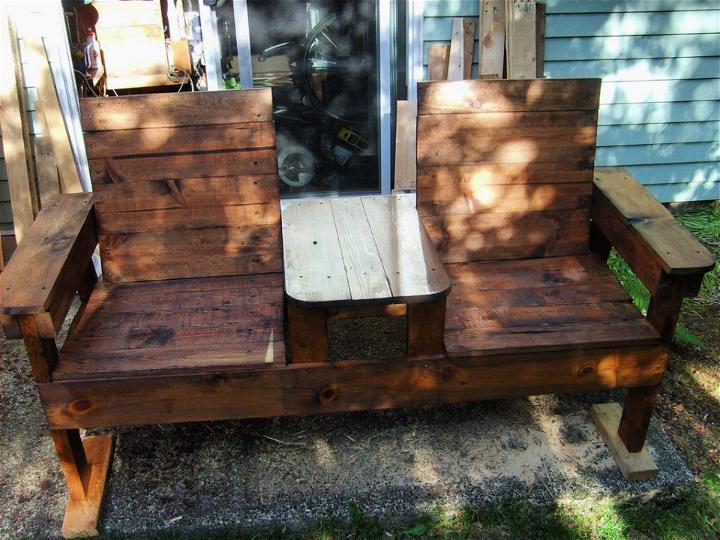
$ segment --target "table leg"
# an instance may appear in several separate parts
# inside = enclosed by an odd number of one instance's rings
[[[324,362],[328,360],[327,313],[321,309],[304,308],[292,303],[288,303],[288,318],[292,363],[303,363]]]
[[[444,336],[446,305],[446,295],[434,301],[407,305],[407,352],[408,356],[439,354],[444,353]]]

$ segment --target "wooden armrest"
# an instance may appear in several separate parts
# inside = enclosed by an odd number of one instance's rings
[[[97,241],[92,193],[58,195],[51,199],[37,217],[32,226],[13,254],[7,266],[0,275],[0,320],[8,337],[19,337],[18,326],[18,317],[25,315],[34,316],[41,337],[48,338],[56,337],[75,294],[87,273]]]
[[[671,213],[623,168],[597,168],[595,171],[591,213],[592,221],[617,251],[622,256],[652,293],[656,293],[660,286],[673,276],[684,276],[680,280],[689,284],[682,292],[686,295],[696,295],[703,275],[715,266],[715,258],[694,236],[675,220]]]

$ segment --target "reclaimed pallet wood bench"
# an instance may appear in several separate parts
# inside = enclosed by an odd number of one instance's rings
[[[68,502],[63,529],[65,536],[95,535],[113,450],[111,435],[81,438],[79,430],[130,425],[317,414],[629,387],[621,418],[605,408],[595,414],[612,448],[626,461],[639,458],[683,297],[697,293],[703,274],[715,261],[641,186],[621,171],[593,171],[599,80],[477,81],[422,83],[419,88],[417,213],[433,244],[422,248],[433,261],[443,260],[451,282],[441,354],[374,360],[289,362],[285,352],[285,299],[280,207],[270,89],[83,99],[81,107],[94,194],[60,195],[43,209],[0,277],[0,320],[8,336],[23,339],[67,485]],[[653,293],[647,317],[641,317],[604,263],[613,245]],[[55,341],[76,293],[83,303],[60,350]],[[104,277],[98,284],[92,256],[98,241]],[[637,462],[623,471],[637,478]]]

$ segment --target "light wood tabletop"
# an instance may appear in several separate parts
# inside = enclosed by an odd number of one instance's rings
[[[282,222],[285,280],[286,292],[290,300],[308,307],[355,306],[366,304],[418,303],[431,301],[449,294],[451,281],[440,259],[418,216],[412,194],[339,198],[304,199],[283,202]]]

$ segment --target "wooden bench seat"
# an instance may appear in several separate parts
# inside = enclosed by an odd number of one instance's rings
[[[502,353],[601,347],[617,347],[661,343],[660,335],[642,316],[605,263],[598,256],[591,255],[554,257],[508,261],[459,263],[446,266],[454,284],[447,305],[445,344],[448,356],[466,357]]]
[[[172,280],[125,284],[99,284],[92,294],[83,311],[75,320],[60,354],[59,362],[53,373],[53,380],[66,380],[133,376],[243,369],[271,364],[285,365],[283,322],[283,274],[271,274]]]

